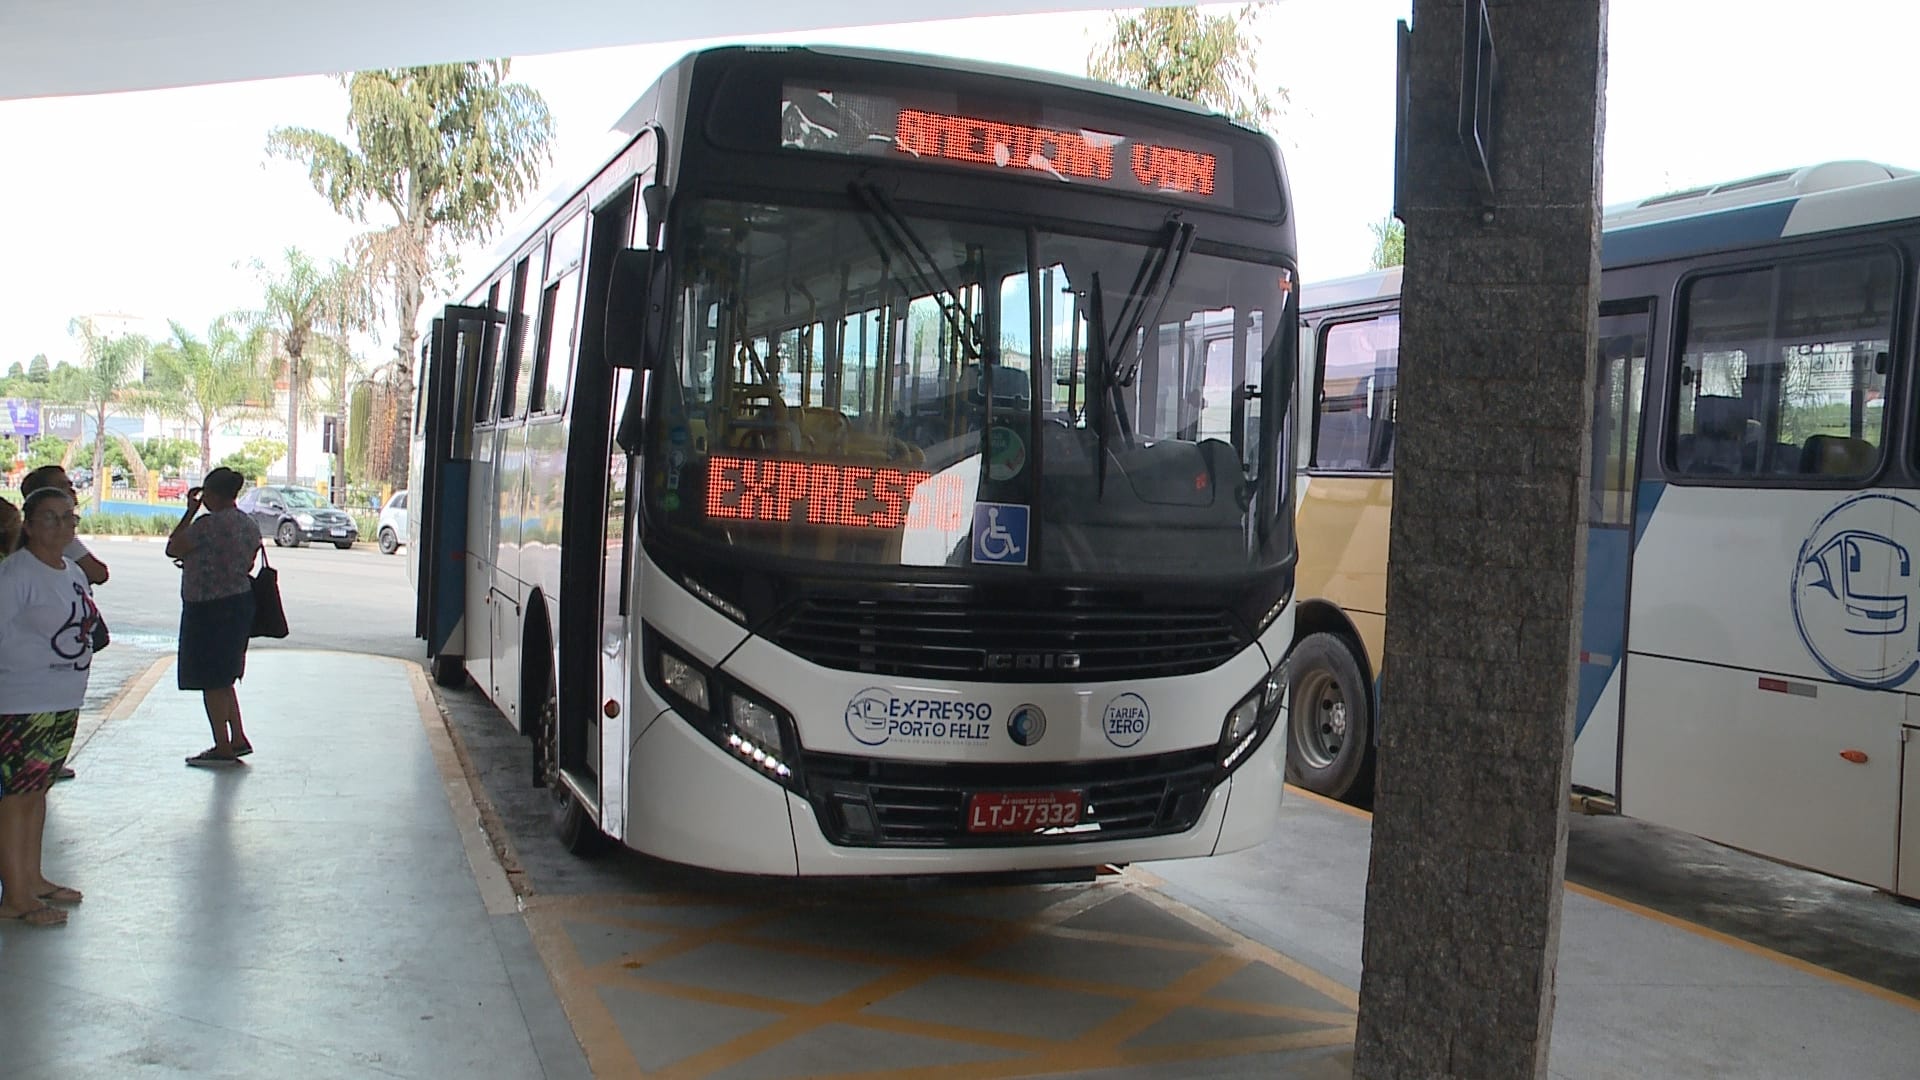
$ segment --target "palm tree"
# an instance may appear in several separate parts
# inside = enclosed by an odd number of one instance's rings
[[[69,332],[79,338],[86,364],[74,382],[71,392],[93,411],[95,430],[93,462],[93,499],[96,512],[102,505],[109,478],[106,472],[106,424],[109,408],[140,375],[143,363],[151,352],[151,343],[143,336],[132,334],[105,336],[90,318],[79,317],[70,321]]]
[[[313,186],[341,215],[367,223],[369,207],[383,208],[393,223],[360,236],[357,251],[377,279],[392,288],[396,385],[412,386],[417,320],[429,283],[452,272],[452,247],[491,235],[501,214],[534,188],[542,164],[549,160],[554,127],[545,102],[531,86],[506,81],[511,63],[498,60],[357,72],[342,78],[350,96],[347,124],[352,146],[329,133],[307,128],[277,128],[268,135],[268,153],[306,163]],[[398,393],[389,480],[404,480],[412,399]]]
[[[272,385],[262,372],[261,358],[267,347],[264,332],[249,325],[245,316],[231,315],[216,320],[209,328],[204,342],[177,322],[171,322],[172,338],[155,349],[154,360],[176,386],[146,398],[150,407],[164,416],[195,425],[198,432],[201,473],[211,468],[211,431],[220,422],[252,412],[271,399]]]
[[[252,263],[264,290],[264,307],[251,315],[252,324],[270,334],[280,354],[281,370],[288,385],[286,474],[289,484],[298,481],[298,424],[303,413],[302,392],[313,377],[307,353],[317,334],[324,331],[328,312],[338,306],[337,295],[349,286],[351,271],[336,260],[323,269],[297,247],[290,247],[284,252],[285,273],[270,272],[258,258]]]

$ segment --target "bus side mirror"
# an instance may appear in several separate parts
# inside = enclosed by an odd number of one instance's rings
[[[610,366],[616,368],[644,368],[659,354],[665,321],[664,281],[656,282],[659,258],[654,250],[629,248],[616,254],[610,278],[604,336],[605,356]]]

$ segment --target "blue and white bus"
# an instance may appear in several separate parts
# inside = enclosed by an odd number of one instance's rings
[[[1281,796],[1282,651],[1291,638],[1293,540],[1286,422],[1297,344],[1293,215],[1279,152],[1269,138],[1179,102],[1082,80],[939,58],[826,48],[721,48],[694,53],[664,73],[622,120],[607,164],[583,184],[561,187],[466,293],[436,317],[423,363],[412,504],[421,632],[442,682],[473,681],[532,742],[532,780],[552,788],[560,834],[577,847],[606,836],[665,859],[728,870],[787,875],[935,873],[1076,867],[1238,850],[1269,834]]]
[[[1920,551],[1920,413],[1915,407],[1915,314],[1920,311],[1920,174],[1865,162],[1836,162],[1646,199],[1605,213],[1596,354],[1586,584],[1572,781],[1577,792],[1608,797],[1623,813],[1908,896],[1920,896]],[[1366,786],[1376,731],[1397,379],[1399,269],[1306,289],[1298,524],[1302,549],[1289,761],[1295,777],[1337,796]]]

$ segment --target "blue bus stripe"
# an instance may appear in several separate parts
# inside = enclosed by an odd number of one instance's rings
[[[1631,560],[1667,485],[1661,480],[1644,480],[1638,486],[1630,544],[1626,528],[1589,526],[1587,541],[1587,570],[1583,604],[1581,648],[1586,655],[1601,654],[1607,658],[1604,664],[1581,663],[1578,680],[1579,692],[1575,722],[1575,739],[1584,729],[1607,684],[1623,660]]]
[[[1789,199],[1770,203],[1602,232],[1601,266],[1610,267],[1655,261],[1687,254],[1738,247],[1780,240],[1797,200]]]

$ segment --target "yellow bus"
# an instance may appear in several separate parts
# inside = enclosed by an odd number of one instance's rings
[[[1586,561],[1573,724],[1572,790],[1633,817],[1905,895],[1920,896],[1920,555],[1920,396],[1915,389],[1920,303],[1920,173],[1846,160],[1683,191],[1609,209],[1603,222],[1586,523],[1581,535]],[[1380,726],[1398,721],[1379,707],[1395,439],[1401,271],[1395,268],[1303,289],[1295,496],[1298,563],[1287,769],[1296,784],[1352,800],[1369,792]],[[1533,449],[1513,431],[1454,435],[1511,442],[1515,472],[1525,472]],[[1473,514],[1473,493],[1461,494],[1461,513]]]

